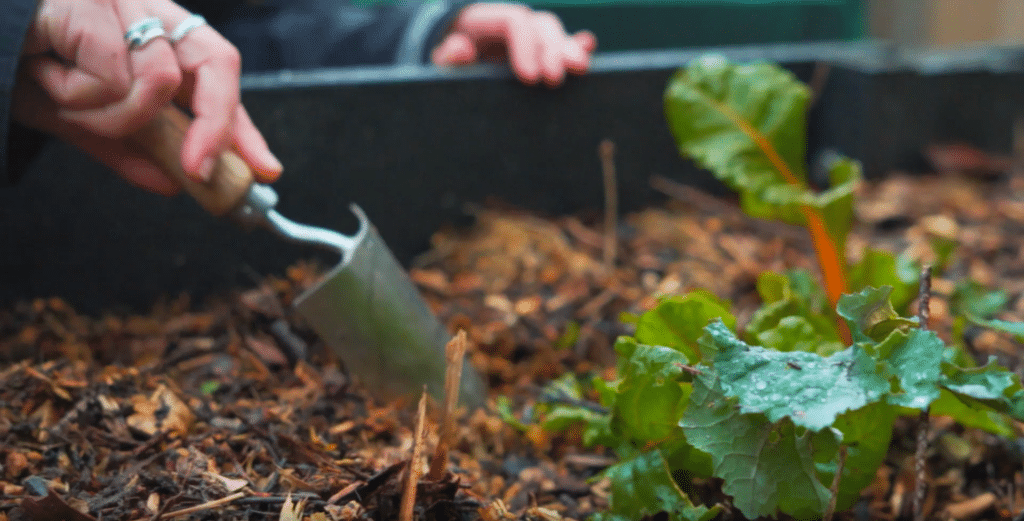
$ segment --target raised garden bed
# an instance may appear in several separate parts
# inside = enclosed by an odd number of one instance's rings
[[[816,483],[836,460],[827,447],[841,446],[837,463],[880,458],[868,468],[851,467],[830,489],[842,498],[842,519],[899,519],[919,505],[927,517],[1016,519],[1021,508],[1020,417],[1020,337],[1024,217],[1018,157],[995,155],[958,145],[926,149],[938,172],[913,178],[896,172],[856,187],[855,224],[848,236],[839,215],[850,195],[840,190],[826,200],[792,199],[792,192],[751,184],[751,170],[727,170],[727,183],[776,198],[774,211],[742,198],[746,212],[783,212],[800,207],[810,224],[815,211],[828,210],[823,231],[750,218],[729,198],[655,176],[649,183],[670,200],[638,211],[628,203],[618,226],[605,229],[593,213],[504,209],[476,206],[474,229],[435,231],[428,250],[412,263],[412,276],[449,328],[470,333],[470,362],[488,378],[490,406],[462,414],[443,467],[421,479],[415,495],[401,484],[423,438],[429,448],[438,444],[437,412],[428,415],[426,437],[412,435],[417,421],[412,402],[378,403],[353,383],[287,308],[295,293],[315,280],[316,264],[295,264],[283,275],[249,283],[258,287],[201,306],[179,298],[144,314],[81,315],[61,299],[28,300],[0,314],[0,352],[8,359],[0,377],[4,500],[54,494],[0,508],[0,514],[15,519],[87,519],[76,510],[107,518],[135,519],[186,516],[243,519],[265,516],[320,519],[394,519],[404,499],[414,498],[416,516],[428,519],[577,519],[611,510],[604,520],[667,515],[667,519],[740,519],[782,511],[803,519],[830,512],[827,483],[814,485],[815,498],[804,498],[789,489],[759,495],[762,479],[776,480],[770,456],[752,466],[759,479],[736,481],[735,457],[756,432],[736,433],[737,448],[725,451],[702,431],[725,421],[765,422],[767,444],[794,438],[793,457],[813,457],[808,475]],[[802,390],[817,393],[810,365],[850,358],[844,385],[875,415],[854,426],[812,400],[768,422],[756,406],[769,398],[766,382],[735,380],[723,391],[730,363],[766,356],[750,372],[775,364],[786,386],[812,382]],[[901,313],[914,299],[902,262],[937,266],[930,290],[922,284],[919,299],[932,304],[916,321],[894,316],[887,294],[868,289],[839,300],[824,244],[849,252],[850,282],[891,281]],[[685,120],[671,126],[683,149],[717,170],[731,162],[704,155],[707,146]],[[699,81],[676,84],[679,109],[731,114],[704,100]],[[782,155],[768,162],[781,172],[804,159],[785,142],[797,134],[767,134]],[[678,459],[680,449],[710,452],[719,479],[700,478],[693,459]],[[671,391],[716,412],[673,416],[681,403]],[[799,97],[787,75],[762,72],[780,92]],[[928,385],[952,398],[916,413],[917,399],[932,396]],[[830,164],[837,188],[854,178],[848,162]],[[705,315],[728,318],[694,344]],[[730,140],[769,150],[740,125]],[[821,267],[824,275],[821,289],[814,275],[762,275]],[[713,60],[691,70],[694,78],[722,73]],[[707,396],[739,390],[735,409]],[[929,483],[924,496],[914,495],[922,464]],[[663,313],[690,312],[694,320],[669,321]],[[761,354],[743,341],[775,347],[774,354]],[[598,479],[600,469],[621,461],[612,475]],[[941,349],[919,352],[922,337]],[[1001,365],[958,370],[988,360]],[[837,299],[845,324],[831,313]],[[786,464],[778,472],[801,472]]]

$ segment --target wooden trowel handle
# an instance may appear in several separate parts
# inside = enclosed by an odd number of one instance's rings
[[[160,111],[152,121],[131,136],[131,140],[153,158],[170,178],[176,182],[206,210],[213,215],[220,216],[238,207],[246,195],[253,182],[253,173],[243,160],[233,152],[224,152],[217,159],[209,181],[205,182],[194,182],[185,175],[181,162],[182,143],[187,129],[191,122],[191,118],[173,105],[169,105]]]

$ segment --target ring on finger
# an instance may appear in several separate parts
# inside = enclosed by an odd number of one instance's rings
[[[176,44],[182,39],[191,31],[196,28],[207,25],[206,19],[202,16],[198,14],[192,14],[179,23],[171,33],[169,38],[172,44]]]
[[[166,36],[162,22],[159,18],[153,17],[145,18],[134,23],[128,28],[124,36],[125,40],[127,41],[129,50],[133,50],[144,46],[155,38]]]

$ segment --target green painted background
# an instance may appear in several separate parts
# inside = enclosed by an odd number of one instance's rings
[[[811,41],[849,41],[865,37],[865,0],[526,0],[531,6],[556,12],[570,30],[589,29],[597,33],[601,51],[712,46]]]

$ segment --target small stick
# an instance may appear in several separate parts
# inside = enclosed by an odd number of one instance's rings
[[[180,517],[207,510],[219,507],[245,497],[246,492],[237,492],[237,493],[215,500],[210,501],[205,503],[162,514],[159,518],[164,519]]]
[[[927,407],[919,413],[919,421],[916,444],[915,457],[915,493],[913,499],[913,517],[915,521],[924,521],[923,505],[926,493],[926,468],[925,464],[929,426],[930,407]],[[923,330],[928,330],[930,314],[931,280],[932,270],[931,266],[924,266],[920,274],[919,293],[919,305],[918,309],[919,327]]]
[[[413,521],[417,487],[421,476],[421,467],[419,463],[422,456],[424,442],[427,395],[425,386],[419,402],[417,420],[414,433],[414,442],[412,456],[407,471],[407,477],[402,496],[399,521]]]
[[[836,470],[830,489],[831,495],[828,505],[823,517],[823,521],[831,521],[837,504],[838,490],[841,477],[844,467],[847,454],[847,446],[841,444],[839,458],[837,463]]]
[[[598,153],[602,167],[605,200],[604,215],[604,229],[603,262],[607,273],[611,273],[615,263],[617,254],[617,237],[618,203],[617,182],[615,165],[614,161],[615,147],[611,140],[605,139],[599,145]]]
[[[448,452],[453,440],[455,432],[455,415],[460,389],[462,369],[468,342],[466,331],[461,329],[457,334],[446,346],[446,358],[447,366],[445,384],[445,406],[442,414],[438,445],[432,458],[426,479],[432,481],[439,481],[443,478],[448,462]]]

